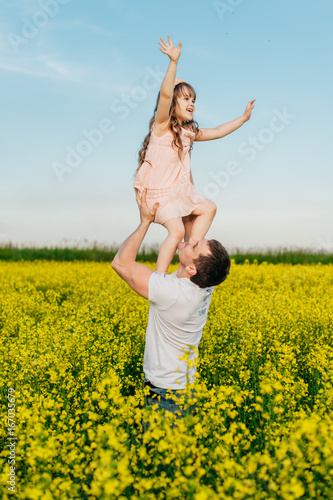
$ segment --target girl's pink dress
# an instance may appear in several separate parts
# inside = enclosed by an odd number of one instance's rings
[[[183,156],[181,162],[176,150],[172,148],[173,134],[169,131],[161,137],[157,137],[152,130],[144,162],[136,173],[134,183],[134,188],[142,192],[143,188],[147,188],[147,201],[148,207],[152,208],[157,201],[160,205],[155,215],[155,222],[161,224],[175,217],[180,217],[188,215],[196,209],[206,198],[198,192],[192,183],[190,177],[190,149],[195,137],[195,133],[182,127],[181,139],[183,146]]]

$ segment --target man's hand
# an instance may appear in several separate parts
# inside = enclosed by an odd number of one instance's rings
[[[136,261],[137,254],[152,221],[154,221],[156,212],[160,204],[156,203],[153,208],[149,209],[146,200],[146,189],[142,192],[141,196],[136,189],[136,199],[140,212],[141,222],[138,227],[123,243],[112,261],[112,267],[121,278],[137,293],[145,298],[148,298],[148,288],[149,280],[153,270],[146,266],[137,262]]]
[[[140,213],[141,224],[142,223],[146,223],[151,224],[149,223],[154,222],[155,218],[156,212],[159,206],[159,203],[155,203],[152,209],[149,209],[146,199],[147,188],[145,188],[142,193],[142,195],[141,196],[138,190],[136,190],[136,199]]]

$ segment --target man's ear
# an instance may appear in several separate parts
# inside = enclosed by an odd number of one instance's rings
[[[197,270],[195,265],[193,264],[191,265],[189,265],[185,267],[186,272],[191,276],[193,276],[197,274]]]

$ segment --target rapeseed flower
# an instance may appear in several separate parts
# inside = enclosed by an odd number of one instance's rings
[[[105,264],[89,263],[22,262],[0,264],[0,325],[2,338],[0,378],[2,395],[1,415],[6,422],[8,387],[15,388],[17,415],[15,423],[16,497],[21,500],[85,499],[184,499],[199,500],[222,499],[330,499],[333,491],[333,310],[333,267],[316,265],[300,266],[260,264],[233,265],[227,281],[214,292],[197,362],[198,375],[194,394],[184,391],[184,405],[196,402],[196,412],[179,420],[172,414],[164,414],[153,407],[143,408],[142,365],[148,307],[148,302],[138,296]],[[7,487],[8,461],[8,428],[1,426],[0,481],[4,500],[12,497]],[[190,347],[183,356],[194,363]]]

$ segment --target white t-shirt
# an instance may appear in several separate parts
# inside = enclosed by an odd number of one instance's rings
[[[188,373],[190,383],[194,382],[195,367],[188,369],[187,360],[180,360],[184,355],[186,351],[190,351],[189,359],[193,360],[197,357],[194,352],[189,349],[191,345],[197,349],[202,335],[202,331],[207,319],[207,315],[214,287],[201,288],[195,284],[188,278],[177,278],[177,271],[169,275],[154,272],[151,276],[149,281],[148,298],[150,302],[143,367],[146,378],[154,385],[161,388],[184,389],[186,385]]]

